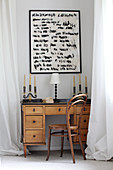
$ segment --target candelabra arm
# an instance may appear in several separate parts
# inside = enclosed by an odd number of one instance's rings
[[[27,95],[23,95],[23,99],[24,97],[25,99],[29,97],[30,95],[32,98],[36,98],[37,97],[36,93],[34,96],[32,93],[28,93]]]

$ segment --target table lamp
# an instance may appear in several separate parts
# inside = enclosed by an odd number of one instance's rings
[[[58,73],[52,73],[51,77],[50,84],[54,84],[55,86],[55,101],[57,98],[57,85],[60,84],[60,80],[59,75]]]

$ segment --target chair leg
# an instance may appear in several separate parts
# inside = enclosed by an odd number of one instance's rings
[[[64,141],[64,137],[65,136],[61,137],[61,153],[60,157],[64,156],[63,155],[63,149]],[[63,136],[64,134],[64,130],[63,129],[61,133],[62,133]]]
[[[47,156],[46,161],[48,161],[50,153],[50,149],[51,137],[51,129],[49,128],[48,141],[48,152]]]
[[[73,162],[74,163],[75,163],[75,159],[73,147],[72,139],[70,130],[68,130],[68,133],[70,145],[71,151]]]
[[[84,160],[86,160],[85,154],[84,151],[82,142],[81,137],[81,135],[79,135],[79,140],[82,153]]]

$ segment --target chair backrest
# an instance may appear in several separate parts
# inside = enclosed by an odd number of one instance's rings
[[[87,95],[85,94],[80,94],[78,95],[77,95],[70,99],[68,103],[67,104],[66,111],[66,115],[67,127],[70,127],[70,109],[75,105],[81,104],[80,105],[81,110],[80,113],[78,125],[80,129],[81,124],[81,120],[82,114],[84,110],[87,99]]]

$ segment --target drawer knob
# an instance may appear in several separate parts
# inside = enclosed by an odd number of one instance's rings
[[[33,123],[36,123],[35,119],[34,121],[33,119]]]
[[[60,112],[61,110],[59,107],[58,111]]]
[[[86,135],[87,134],[84,134],[84,138]]]
[[[37,135],[33,135],[33,138],[37,137],[35,136]]]
[[[35,112],[35,108],[33,108],[33,112]]]
[[[87,122],[85,119],[84,122]]]

